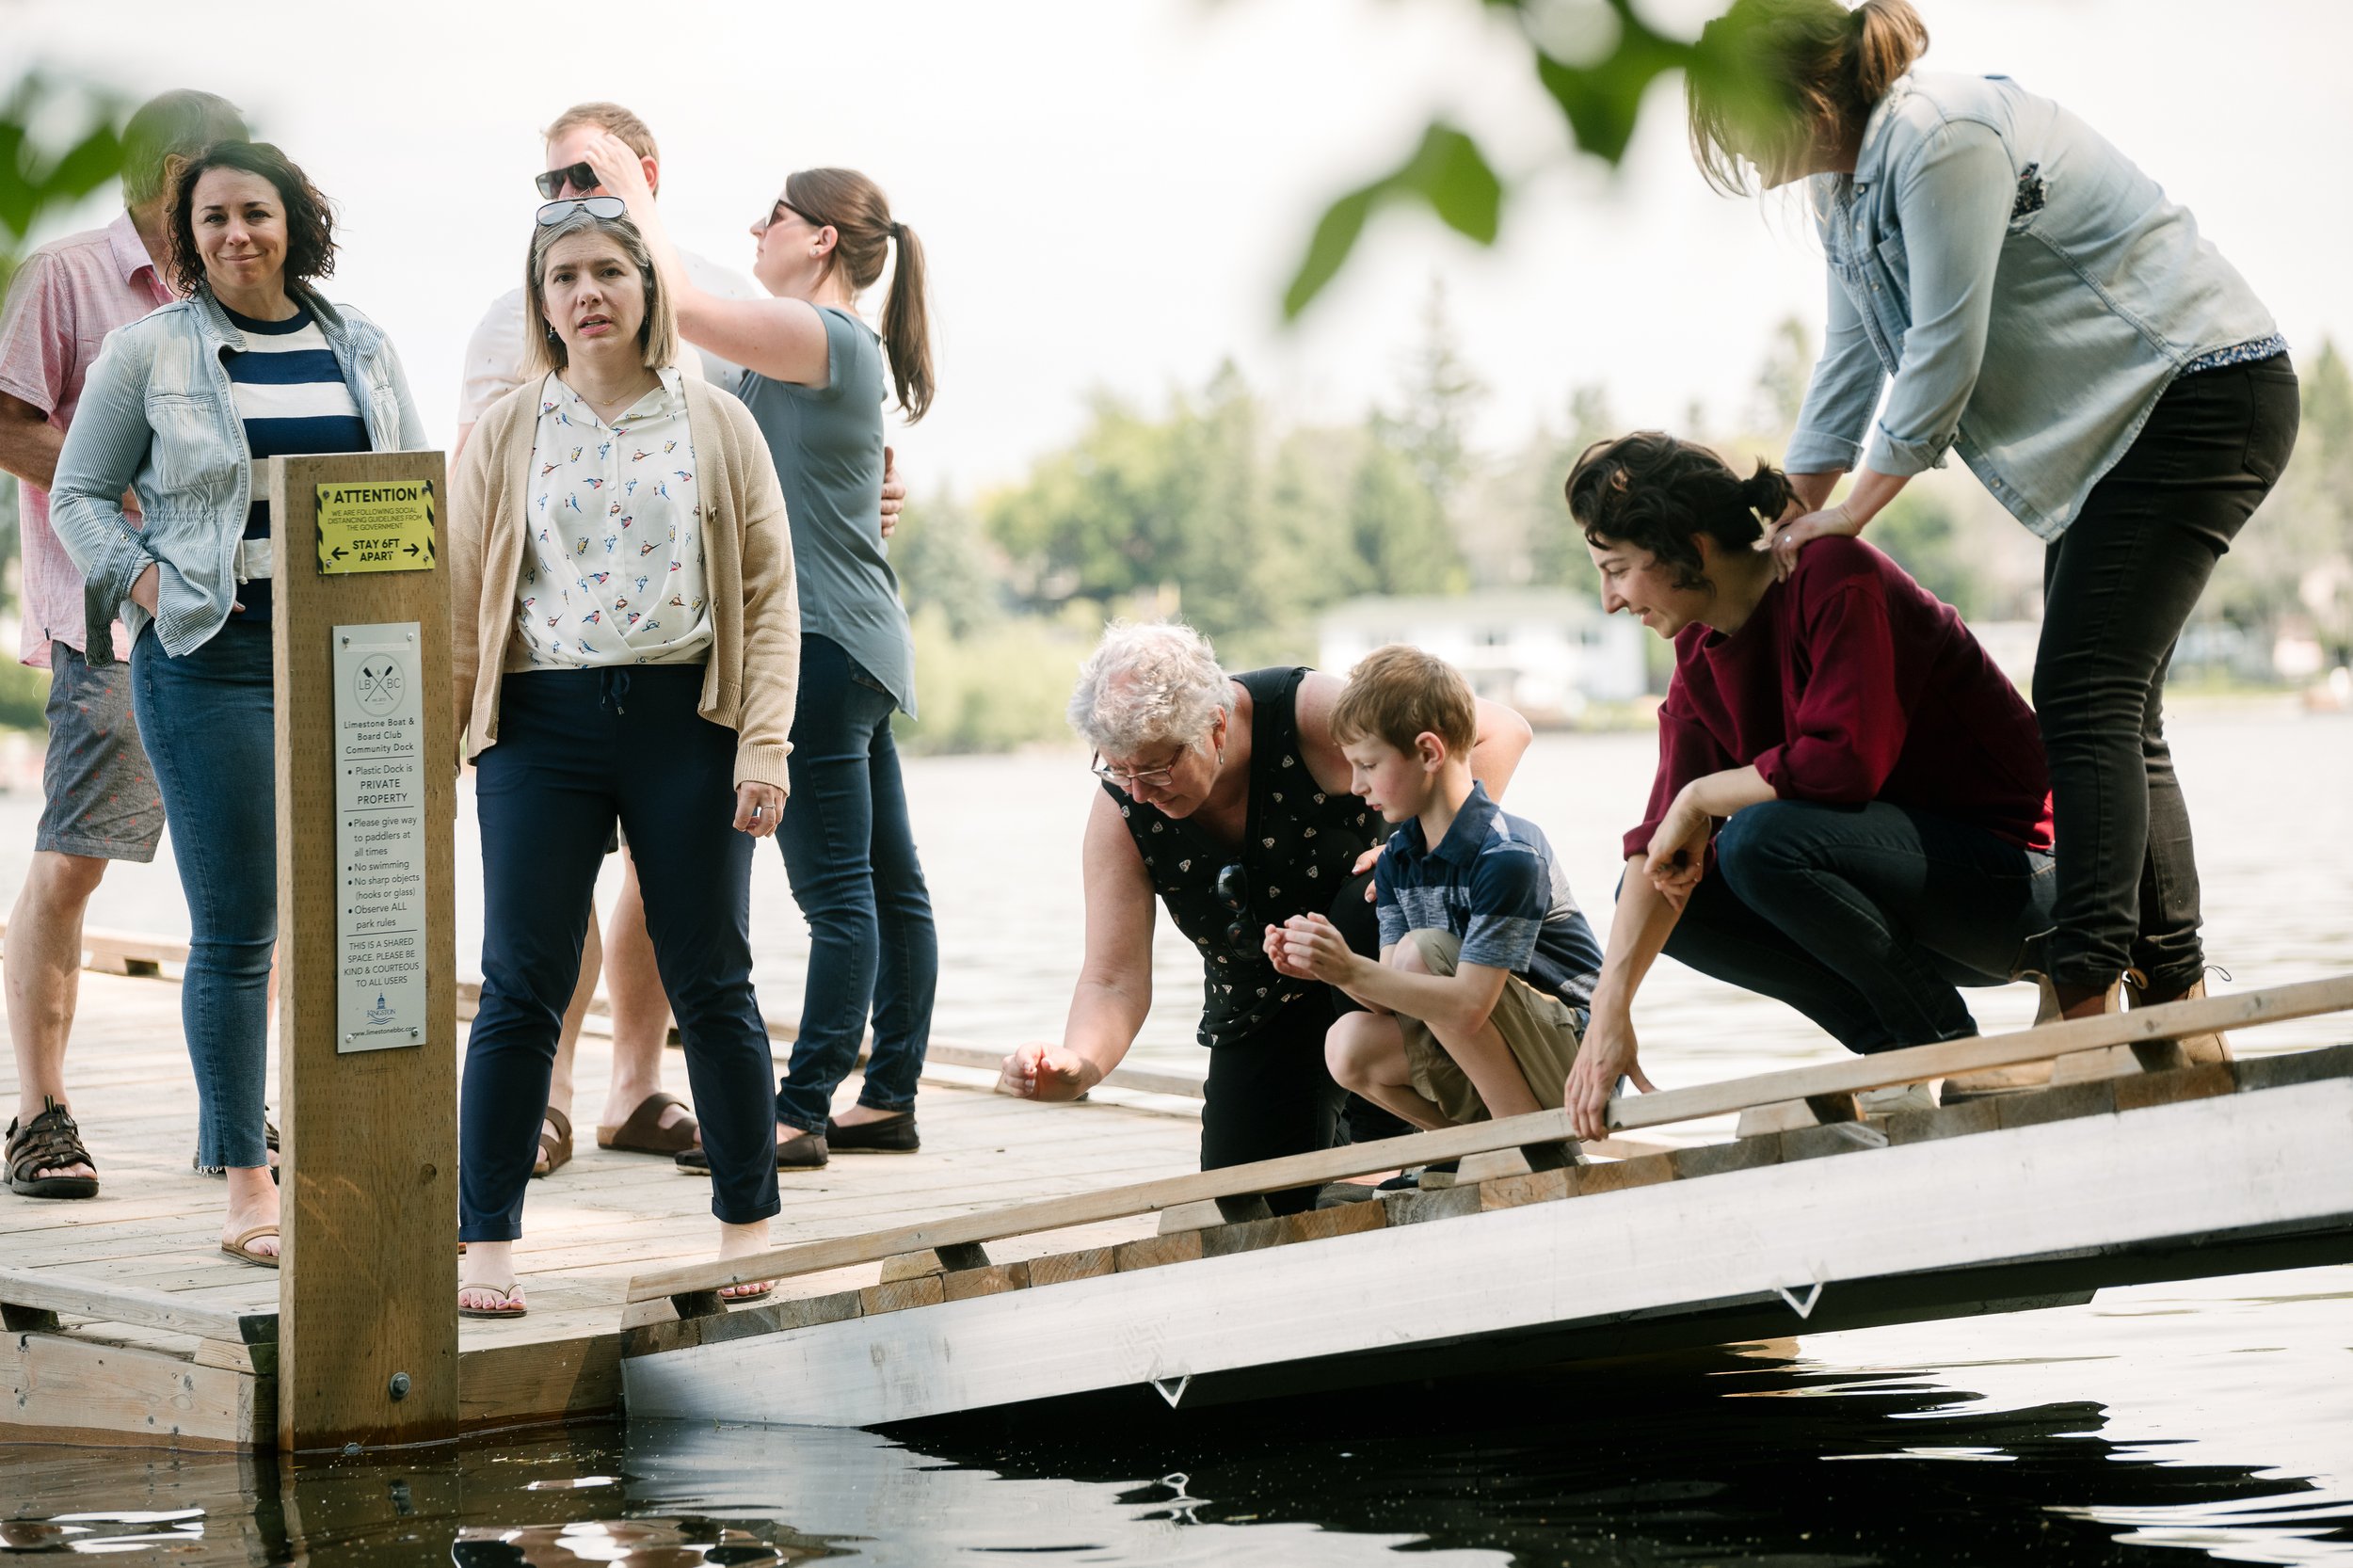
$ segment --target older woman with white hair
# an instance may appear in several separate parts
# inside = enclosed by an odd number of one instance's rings
[[[1061,1042],[1025,1044],[1004,1060],[1000,1091],[1043,1100],[1072,1099],[1099,1081],[1129,1050],[1150,1007],[1154,897],[1204,958],[1205,990],[1198,1039],[1210,1052],[1203,1112],[1202,1167],[1210,1169],[1331,1147],[1344,1094],[1328,1074],[1322,1048],[1336,1004],[1326,986],[1278,975],[1264,952],[1265,932],[1295,915],[1326,912],[1367,952],[1376,945],[1363,875],[1382,829],[1381,818],[1350,792],[1351,771],[1329,723],[1343,680],[1299,666],[1226,675],[1206,638],[1182,624],[1112,624],[1085,665],[1068,709],[1072,727],[1096,748],[1092,767],[1101,781],[1083,840],[1086,933],[1083,963]],[[1512,710],[1480,701],[1472,772],[1499,797],[1531,738],[1528,724]],[[1312,1190],[1273,1196],[1276,1208],[1305,1207]]]

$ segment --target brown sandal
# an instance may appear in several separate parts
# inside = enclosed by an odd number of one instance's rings
[[[278,1255],[264,1255],[251,1250],[250,1242],[264,1236],[276,1237],[280,1235],[280,1225],[272,1224],[251,1227],[233,1238],[220,1242],[220,1249],[224,1254],[253,1265],[272,1269],[280,1267]]]
[[[538,1137],[540,1151],[532,1172],[533,1177],[543,1177],[570,1161],[573,1156],[572,1128],[568,1115],[549,1106],[544,1112],[544,1122],[553,1124],[557,1130],[552,1137],[543,1128]]]
[[[698,1123],[691,1112],[665,1127],[661,1121],[665,1111],[672,1106],[684,1107],[685,1102],[665,1092],[657,1092],[639,1103],[620,1126],[599,1126],[596,1143],[600,1149],[673,1157],[700,1144]]]
[[[21,1128],[13,1118],[8,1125],[5,1150],[8,1187],[21,1196],[56,1199],[88,1199],[98,1195],[97,1176],[39,1176],[40,1171],[55,1171],[79,1164],[95,1171],[95,1162],[79,1137],[77,1124],[64,1107],[45,1096],[44,1109]]]
[[[514,1280],[504,1288],[484,1284],[459,1285],[457,1316],[481,1320],[501,1320],[520,1318],[528,1314],[528,1305],[521,1300],[520,1280]],[[463,1304],[463,1296],[470,1291],[495,1296],[502,1304],[493,1308],[471,1307]]]

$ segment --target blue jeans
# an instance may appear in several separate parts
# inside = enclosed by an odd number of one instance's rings
[[[2019,848],[1978,827],[1882,802],[1855,807],[1785,800],[1753,806],[1737,812],[1715,838],[1716,861],[1689,902],[1663,951],[1699,971],[1788,1003],[1853,1051],[1868,1052],[1975,1035],[1978,1029],[1955,987],[2006,984],[2028,954],[2028,943],[2053,926],[2057,882],[2054,856]]]
[[[595,884],[616,817],[631,844],[662,983],[680,1021],[694,1103],[712,1178],[712,1211],[721,1222],[748,1224],[779,1210],[767,1090],[774,1064],[751,982],[747,889],[754,840],[733,828],[736,733],[697,714],[702,665],[653,665],[606,669],[527,671],[503,679],[497,742],[478,755],[476,797],[484,861],[485,923],[481,1004],[469,1034],[460,1112],[460,1240],[495,1241],[518,1238],[563,1015],[575,990]]]
[[[775,1099],[777,1123],[806,1132],[824,1132],[833,1093],[853,1067],[872,1011],[874,1039],[858,1103],[884,1111],[911,1111],[928,1045],[938,968],[936,936],[927,889],[914,841],[890,721],[896,703],[832,639],[805,635],[790,764],[791,795],[777,835],[792,890],[810,928],[811,943],[798,1037]]]
[[[269,624],[232,622],[184,657],[169,656],[149,626],[134,645],[131,665],[133,709],[172,829],[173,854],[191,919],[191,937],[182,994],[184,1031],[199,1092],[198,1163],[206,1167],[264,1167],[268,977],[277,931],[273,646]]]

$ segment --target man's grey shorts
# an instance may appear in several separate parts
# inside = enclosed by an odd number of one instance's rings
[[[72,647],[53,640],[51,683],[46,708],[49,737],[44,767],[45,806],[37,829],[36,849],[89,857],[141,862],[152,861],[164,824],[164,811],[152,767],[138,736],[132,708],[129,663],[121,661],[95,669]]]

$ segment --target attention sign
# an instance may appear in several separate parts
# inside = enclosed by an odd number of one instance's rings
[[[432,483],[426,479],[360,484],[321,484],[317,486],[316,524],[319,570],[324,574],[431,569],[435,563],[435,513]]]

